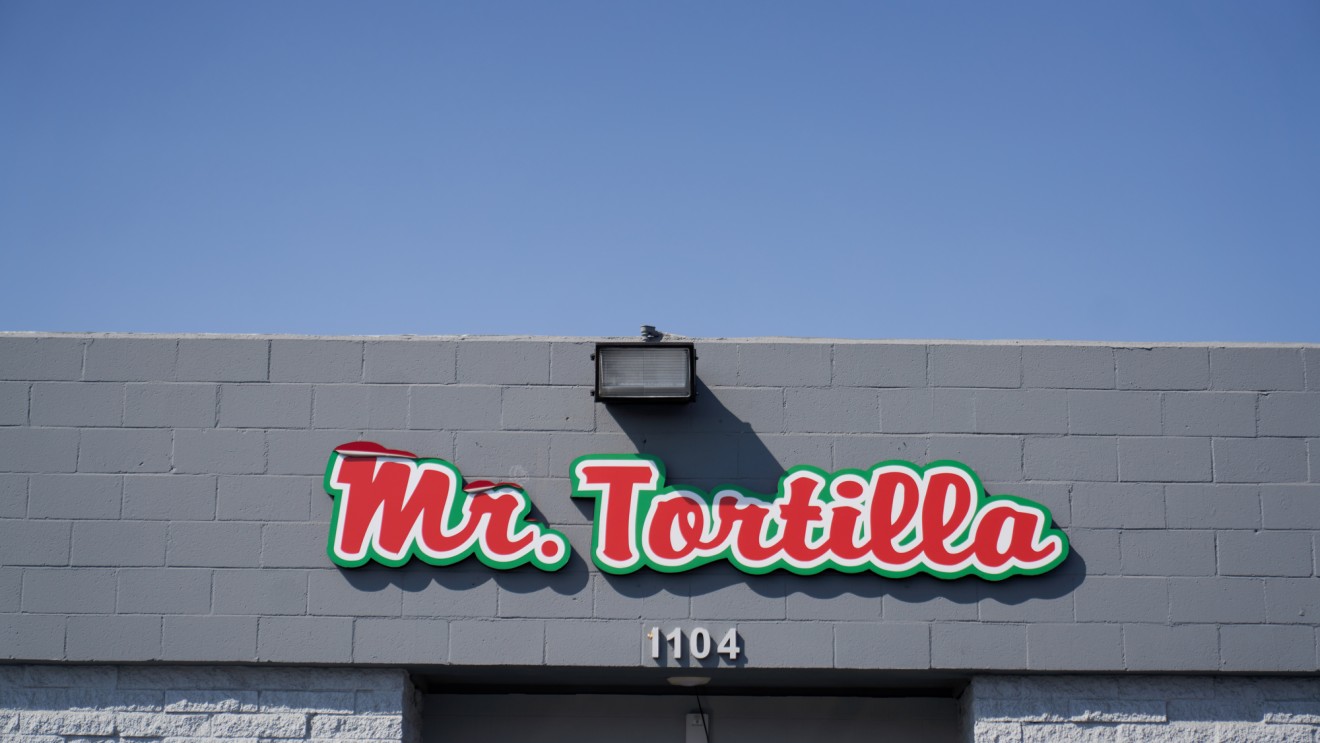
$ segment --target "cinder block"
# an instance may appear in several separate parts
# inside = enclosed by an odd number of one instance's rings
[[[81,429],[78,457],[78,471],[83,472],[165,472],[170,470],[171,451],[173,445],[171,431],[152,429]]]
[[[368,385],[346,384],[342,385],[316,385],[313,390],[313,408],[312,425],[316,428],[349,429],[407,429],[409,397],[409,388],[402,385]]]
[[[267,381],[270,359],[270,340],[257,339],[183,338],[179,340],[176,378],[181,381],[224,382]]]
[[[84,348],[88,341],[78,338],[43,338],[27,336],[0,335],[0,379],[11,380],[76,380],[82,377]]]
[[[585,387],[560,387],[538,386],[534,387],[510,387],[503,390],[500,420],[500,426],[507,430],[587,431],[593,429],[595,418],[595,403]]]
[[[257,658],[256,646],[258,621],[256,617],[228,616],[165,616],[163,622],[162,659],[177,661],[251,661]],[[238,695],[247,692],[233,692]]]
[[[35,426],[119,426],[123,419],[124,385],[113,383],[54,382],[39,382],[32,385],[31,394],[31,424]]]
[[[882,622],[842,622],[834,625],[834,664],[836,668],[893,669],[927,669],[931,667],[930,626],[922,623]]]
[[[25,475],[11,474],[0,474],[0,519],[7,518],[22,518],[27,515],[28,502],[27,504],[29,478]]]
[[[500,428],[501,406],[501,388],[492,386],[462,385],[444,386],[415,386],[410,389],[409,414],[409,427],[416,429],[453,430],[491,430]]]
[[[832,384],[836,386],[877,387],[924,387],[926,383],[926,361],[927,351],[924,345],[877,343],[835,343],[833,353],[833,369]]]
[[[826,435],[768,435],[760,436],[749,434],[739,436],[739,448],[737,456],[737,473],[742,478],[764,478],[768,489],[774,487],[783,471],[792,466],[808,464],[828,469],[831,461],[831,447],[834,437]]]
[[[1165,524],[1165,503],[1162,487],[1156,484],[1134,483],[1079,483],[1072,487],[1072,517],[1074,525],[1098,528],[1163,528]]]
[[[997,345],[953,345],[937,344],[928,347],[928,373],[929,385],[937,387],[990,387],[1011,388],[1020,387],[1022,380],[1022,352],[1020,347]]]
[[[1070,554],[1078,557],[1071,557],[1058,568],[1059,573],[1072,574],[1083,572],[1087,575],[1113,575],[1122,573],[1120,538],[1121,531],[1112,529],[1087,529],[1074,526],[1068,532],[1070,543]]]
[[[124,425],[129,427],[204,428],[214,427],[216,420],[217,386],[208,384],[132,383],[125,386],[124,405]]]
[[[264,472],[266,467],[266,433],[261,431],[227,430],[179,430],[175,432],[174,451],[174,471],[178,473],[217,474],[258,474]]]
[[[784,433],[784,389],[775,387],[717,387],[700,389],[694,402],[686,405],[621,405],[594,403],[595,431],[601,434],[621,432],[646,435],[659,433],[674,434],[690,434],[694,432],[737,432]]]
[[[1214,575],[1216,571],[1214,533],[1209,531],[1179,530],[1137,530],[1123,532],[1121,536],[1122,563],[1124,575],[1183,576],[1201,576]]]
[[[824,343],[806,342],[802,343],[746,343],[738,345],[737,382],[738,386],[829,386],[831,377],[831,362],[832,346]],[[699,360],[698,367],[700,376],[701,365]]]
[[[77,463],[79,431],[75,429],[51,429],[20,427],[2,427],[0,431],[0,471],[11,472],[74,472]]]
[[[22,425],[29,422],[29,401],[31,384],[23,382],[0,382],[0,425]]]
[[[327,555],[328,527],[326,523],[269,523],[262,528],[262,568],[288,567],[293,568],[322,568],[332,565]]]
[[[641,656],[644,633],[637,622],[587,621],[546,621],[546,664],[556,666],[628,667],[637,665]],[[717,636],[712,642],[719,642]]]
[[[497,586],[491,572],[438,570],[427,566],[415,570],[405,571],[401,578],[402,600],[402,614],[406,617],[492,617],[497,615]]]
[[[969,670],[992,669],[999,671],[1028,668],[1028,647],[1027,624],[995,624],[976,622],[949,622],[933,624],[931,628],[931,668]]]
[[[551,342],[550,347],[550,385],[589,386],[594,384],[595,363],[592,357],[595,350],[595,343],[571,342]],[[700,348],[696,352],[700,362],[702,353]]]
[[[1068,393],[1060,390],[986,390],[976,392],[974,400],[977,431],[987,433],[1066,433],[1068,429]]]
[[[697,358],[697,377],[708,386],[732,386],[738,384],[738,371],[740,367],[738,343],[730,341],[707,341],[697,343],[695,347]]]
[[[838,469],[852,467],[865,467],[885,460],[901,460],[916,463],[923,463],[929,460],[927,452],[929,441],[926,437],[877,435],[858,435],[845,437],[832,437],[833,451],[833,468]]]
[[[1206,484],[1169,484],[1164,486],[1168,527],[1175,529],[1208,529],[1259,528],[1261,524],[1261,497],[1257,487],[1245,485]],[[1320,527],[1320,508],[1317,508],[1317,526]]]
[[[1208,392],[1169,392],[1163,394],[1163,432],[1168,435],[1189,436],[1254,436],[1256,432],[1256,395],[1252,393]]]
[[[1254,628],[1265,621],[1264,581],[1256,578],[1222,577],[1176,577],[1170,579],[1171,620],[1175,623],[1202,623],[1251,624]]]
[[[1320,529],[1320,485],[1268,485],[1261,488],[1260,497],[1263,515],[1263,526],[1267,529]],[[1249,528],[1251,524],[1237,524],[1238,528]]]
[[[218,426],[229,428],[305,428],[310,427],[312,386],[304,384],[227,384],[220,387]]]
[[[1276,578],[1266,577],[1265,582],[1265,598],[1267,619],[1270,624],[1302,624],[1315,625],[1320,614],[1320,582],[1313,578]]]
[[[312,571],[309,576],[308,589],[308,613],[315,615],[344,616],[401,616],[402,590],[394,570],[388,569],[363,568],[349,571],[334,569]]]
[[[548,574],[537,572],[515,572],[497,576],[495,580],[498,586],[498,612],[501,617],[526,618],[590,618],[593,612],[590,582],[585,580],[583,576],[564,572]]]
[[[1074,592],[1076,620],[1080,622],[1128,622],[1167,623],[1169,619],[1169,601],[1168,580],[1162,577],[1090,576]]]
[[[1035,581],[1005,581],[979,584],[978,618],[981,622],[1074,622],[1073,593],[1061,586],[1072,579],[1051,576]]]
[[[164,522],[110,521],[77,521],[73,526],[71,565],[117,567],[140,566],[163,566],[165,559],[165,540],[166,528]]]
[[[1128,624],[1123,626],[1124,653],[1129,671],[1161,671],[1165,672],[1212,671],[1219,669],[1218,646],[1218,629],[1215,625],[1201,624],[1185,624],[1173,626],[1161,624]],[[1188,678],[1185,683],[1194,683]]]
[[[168,565],[178,567],[256,567],[261,563],[261,523],[235,522],[171,522],[168,527],[168,537],[166,555]]]
[[[9,566],[26,565],[69,565],[71,538],[71,523],[67,521],[55,521],[12,519],[2,519],[0,523],[0,564]]]
[[[971,467],[983,481],[1015,482],[1022,480],[1022,439],[1010,436],[931,436],[927,449],[927,460],[932,461],[949,459],[961,462]]]
[[[1063,528],[1072,526],[1071,507],[1071,487],[1070,483],[1038,482],[1000,482],[988,481],[983,484],[988,495],[1014,495],[1024,497],[1045,507],[1053,518],[1054,525]]]
[[[1211,450],[1211,440],[1206,438],[1160,436],[1162,437],[1123,437],[1118,440],[1119,480],[1135,482],[1206,482],[1212,479]]]
[[[366,382],[391,384],[410,383],[416,384],[427,383],[441,384],[453,382],[456,377],[456,344],[451,341],[440,341],[419,339],[370,341],[365,344],[364,377]]]
[[[173,339],[128,338],[93,338],[87,346],[83,374],[83,379],[90,381],[170,381],[174,379],[178,341]]]
[[[229,521],[308,521],[312,500],[330,502],[321,483],[308,476],[233,476],[225,475],[218,478],[217,509],[217,519]]]
[[[1216,348],[1210,350],[1211,387],[1215,389],[1244,390],[1304,390],[1304,369],[1300,349],[1272,348]]]
[[[217,570],[213,577],[213,608],[216,613],[227,615],[302,615],[307,613],[308,575],[305,570],[263,570],[235,569],[231,570]]]
[[[786,619],[786,602],[783,587],[783,576],[774,574],[758,576],[746,576],[746,581],[741,581],[729,571],[716,571],[708,567],[699,574],[694,572],[691,577],[691,610],[693,620],[736,620],[740,621]]]
[[[960,389],[907,389],[879,390],[881,431],[888,433],[970,433],[976,431],[975,402],[975,391]]]
[[[502,619],[498,620],[472,620],[450,621],[449,626],[449,655],[451,664],[460,665],[499,666],[510,665],[536,666],[544,663],[545,638],[545,625],[543,621]]]
[[[269,460],[267,474],[278,475],[308,475],[323,476],[333,449],[342,444],[363,439],[362,431],[285,429],[266,432]]]
[[[1121,629],[1118,624],[1096,623],[1034,623],[1027,625],[1028,668],[1040,670],[1097,671],[1118,671],[1124,669],[1123,645]]]
[[[22,614],[0,614],[0,658],[18,660],[62,660],[64,656],[66,619],[61,616]]]
[[[545,384],[549,383],[550,365],[549,343],[535,341],[463,340],[457,347],[457,379],[458,383],[508,385]]]
[[[356,663],[392,663],[405,664],[428,663],[444,663],[448,661],[448,622],[444,620],[415,618],[403,619],[374,619],[360,618],[355,621],[353,658]]]
[[[362,380],[363,354],[363,342],[356,341],[298,339],[276,339],[271,341],[270,382],[358,382]]]
[[[1115,385],[1115,370],[1114,349],[1097,346],[1027,346],[1022,349],[1024,386],[1033,387],[1072,389],[1113,389]]]
[[[1030,480],[1093,481],[1114,481],[1118,479],[1118,460],[1116,439],[1110,437],[1027,437],[1024,446],[1024,474]]]
[[[878,398],[874,390],[863,388],[831,387],[827,388],[789,388],[785,390],[785,426],[787,431],[793,433],[880,433],[880,420]]]
[[[134,519],[171,521],[208,520],[215,518],[216,504],[216,477],[207,475],[191,475],[170,474],[166,475],[128,475],[123,478],[123,518]]]
[[[1305,482],[1308,476],[1307,451],[1304,440],[1283,438],[1217,438],[1213,443],[1215,480],[1222,482]]]
[[[119,519],[122,495],[122,478],[110,475],[56,474],[52,475],[35,475],[30,478],[28,501],[28,516],[35,518],[95,519]]]
[[[1177,390],[1207,389],[1210,385],[1209,349],[1160,347],[1156,348],[1115,348],[1116,378],[1118,389]]]
[[[115,612],[115,571],[108,569],[76,568],[30,568],[24,571],[23,580],[22,608],[24,612],[70,614],[107,614]]]
[[[21,607],[21,598],[22,568],[16,567],[0,567],[0,614],[20,612]]]
[[[1220,644],[1221,668],[1226,671],[1245,671],[1277,673],[1281,671],[1315,671],[1317,667],[1315,652],[1299,652],[1299,649],[1314,649],[1314,629],[1306,626],[1284,625],[1261,625],[1257,626],[1225,626],[1220,628]]]
[[[118,570],[118,594],[117,611],[121,614],[208,614],[211,606],[211,571],[203,569],[171,568],[131,568]],[[114,580],[110,577],[109,582],[112,592],[114,588]]]
[[[510,479],[517,482],[519,478],[551,476],[548,466],[549,433],[529,432],[471,432],[459,431],[455,440],[455,463],[468,479]],[[561,476],[565,473],[552,473]]]
[[[1068,431],[1074,434],[1143,435],[1155,435],[1161,432],[1161,410],[1159,393],[1137,391],[1083,390],[1068,392]]]
[[[1259,409],[1259,435],[1264,436],[1320,436],[1320,393],[1295,393],[1277,392],[1260,396]]]
[[[1266,531],[1233,530],[1217,532],[1218,569],[1220,575],[1291,576],[1310,576],[1313,570],[1312,547],[1309,533],[1301,531]]]
[[[69,617],[67,625],[66,658],[72,661],[82,660],[107,661],[146,661],[161,658],[161,618],[154,616],[117,616],[93,615]]]
[[[887,621],[935,621],[976,620],[979,615],[979,602],[982,594],[974,581],[946,581],[924,576],[920,576],[893,582],[882,601],[882,616]]]
[[[353,619],[348,617],[260,617],[258,621],[257,654],[261,661],[312,663],[317,662],[346,663],[352,660]]]
[[[1315,348],[1303,349],[1304,368],[1307,385],[1307,390],[1320,391],[1320,349]]]
[[[803,622],[738,622],[737,631],[743,645],[743,658],[748,667],[761,668],[794,668],[798,669],[831,668],[834,664],[834,624],[822,622],[807,621]],[[722,633],[716,632],[715,643]]]

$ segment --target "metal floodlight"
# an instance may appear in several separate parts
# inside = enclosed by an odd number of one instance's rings
[[[696,358],[693,343],[634,342],[598,343],[594,354],[596,378],[594,395],[599,402],[692,402],[695,397],[695,366]]]

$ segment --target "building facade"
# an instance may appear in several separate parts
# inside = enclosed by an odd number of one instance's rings
[[[695,340],[697,400],[687,405],[633,405],[593,400],[595,338],[346,338],[7,334],[0,338],[0,736],[13,741],[154,740],[600,741],[957,740],[982,741],[1320,740],[1320,347],[1223,345]],[[639,453],[663,463],[666,482],[710,494],[731,485],[788,507],[781,476],[803,465],[829,479],[884,462],[958,462],[980,479],[986,494],[1039,505],[1066,539],[1067,557],[1043,572],[994,579],[922,569],[906,577],[843,570],[741,569],[729,558],[685,569],[602,570],[600,517],[572,473],[581,456]],[[337,446],[373,441],[402,461],[440,460],[457,478],[451,504],[525,496],[531,509],[518,528],[563,536],[570,553],[560,565],[492,565],[480,558],[381,560],[379,551],[356,568],[331,559],[340,494],[328,486]],[[385,545],[388,526],[363,519],[358,530]],[[662,535],[676,545],[686,533],[676,520]]]

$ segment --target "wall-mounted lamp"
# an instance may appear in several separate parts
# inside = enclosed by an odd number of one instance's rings
[[[666,402],[689,403],[695,399],[695,351],[692,343],[650,341],[646,342],[617,342],[596,344],[595,360],[595,399],[600,402]]]

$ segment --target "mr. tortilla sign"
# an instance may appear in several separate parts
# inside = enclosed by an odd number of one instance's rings
[[[572,497],[594,499],[593,560],[602,571],[623,575],[645,567],[662,572],[678,572],[723,560],[745,572],[758,574],[780,569],[808,575],[830,569],[846,573],[869,572],[896,579],[923,572],[946,580],[971,575],[991,580],[1050,571],[1068,557],[1068,540],[1044,506],[1012,495],[988,496],[974,472],[956,461],[936,461],[924,467],[901,461],[885,461],[868,468],[831,471],[800,465],[786,471],[774,496],[728,486],[708,492],[666,484],[663,464],[653,457],[631,454],[594,454],[575,459],[570,472]],[[517,483],[465,482],[455,465],[363,441],[337,447],[324,474],[326,491],[335,499],[328,551],[335,564],[354,568],[372,561],[398,567],[413,557],[434,565],[450,565],[473,555],[491,568],[506,569],[530,563],[541,570],[558,570],[569,560],[570,549],[565,535],[530,519],[531,500]]]

